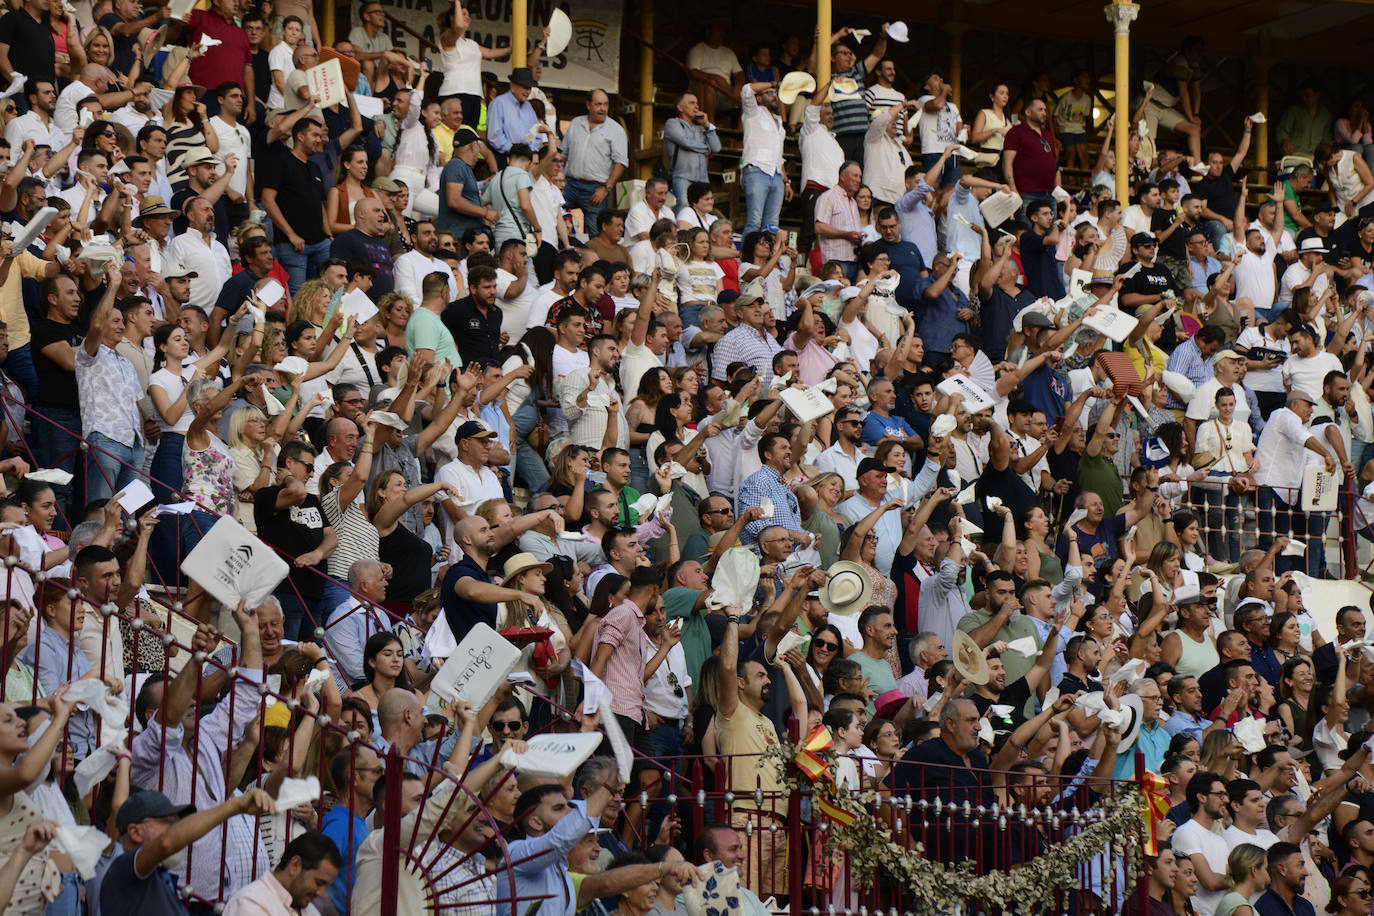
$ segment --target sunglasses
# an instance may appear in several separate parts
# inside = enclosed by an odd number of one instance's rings
[[[525,723],[521,721],[505,722],[492,721],[490,725],[491,730],[504,733],[508,731],[513,733],[518,731],[523,727]]]
[[[817,651],[826,651],[833,652],[838,651],[838,643],[827,641],[822,641],[818,640],[813,642],[813,648]]]

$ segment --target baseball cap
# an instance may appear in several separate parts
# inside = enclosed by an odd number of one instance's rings
[[[856,477],[860,477],[869,472],[874,471],[880,471],[885,475],[890,473],[889,469],[884,463],[873,457],[866,457],[860,463],[856,472]]]
[[[1218,352],[1214,357],[1214,359],[1243,359],[1244,357],[1233,349],[1228,348]]]
[[[479,136],[473,128],[467,125],[460,125],[456,130],[454,134],[453,147],[455,150],[480,140]]]
[[[751,281],[740,290],[740,293],[735,303],[737,306],[750,305],[763,299],[765,295],[765,291],[762,285],[757,281]]]
[[[1139,232],[1132,236],[1131,241],[1131,247],[1133,248],[1144,245],[1157,245],[1158,241],[1155,236],[1148,232]]]
[[[404,432],[407,428],[406,424],[398,415],[393,412],[381,410],[376,410],[369,416],[374,422],[380,425],[389,427]]]
[[[370,184],[369,187],[374,190],[382,191],[386,193],[394,193],[401,190],[402,186],[394,180],[388,177],[383,176],[375,178]]]
[[[152,790],[143,790],[131,794],[120,808],[117,817],[117,829],[122,834],[132,825],[149,819],[173,816],[180,818],[185,817],[196,812],[196,806],[191,804],[180,806],[175,805],[163,793]]]
[[[457,430],[455,436],[455,441],[460,441],[467,438],[492,438],[496,436],[496,432],[478,421],[466,421]]]
[[[175,262],[166,262],[161,272],[163,278],[168,280],[172,279],[187,278],[197,278],[199,273]]]

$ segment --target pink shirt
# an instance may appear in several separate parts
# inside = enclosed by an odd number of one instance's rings
[[[798,355],[798,376],[802,383],[808,386],[819,384],[838,361],[834,355],[823,347],[813,335],[804,348],[798,349],[796,345],[796,337],[795,332],[786,339],[787,347],[796,351]]]
[[[820,195],[816,200],[814,218],[816,222],[823,222],[834,228],[845,231],[862,231],[856,201],[837,185]],[[853,263],[857,259],[854,243],[845,238],[818,236],[822,261],[834,260]]]
[[[627,600],[612,610],[598,625],[592,655],[594,659],[604,643],[614,647],[600,675],[601,679],[612,692],[611,712],[643,724],[644,699],[643,672],[650,657],[647,651],[648,642],[643,630],[644,614],[637,604]]]

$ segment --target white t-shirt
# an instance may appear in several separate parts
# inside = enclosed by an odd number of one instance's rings
[[[720,76],[730,81],[733,74],[742,70],[736,55],[729,47],[723,45],[714,49],[703,42],[694,46],[689,50],[686,62],[689,70],[696,70]]]
[[[282,41],[269,51],[268,60],[269,70],[273,72],[282,72],[284,81],[295,69],[293,59],[294,49]],[[284,97],[282,91],[277,88],[274,80],[268,96],[267,109],[271,109],[283,107]]]
[[[558,344],[554,344],[552,361],[555,386],[571,372],[589,368],[589,355],[585,350],[569,351]],[[546,413],[550,433],[567,431],[567,423],[560,408],[549,408]]]
[[[554,303],[566,297],[568,293],[558,292],[554,287],[554,282],[550,282],[536,288],[529,316],[529,327],[535,327],[544,325],[547,319],[549,310]]]
[[[626,347],[621,356],[620,371],[622,389],[627,399],[635,398],[642,376],[653,368],[663,366],[662,360],[645,345],[636,344],[631,341]]]
[[[508,299],[505,294],[511,285],[520,281],[515,275],[501,268],[497,268],[497,304],[503,314],[501,330],[509,335],[509,342],[514,345],[532,325],[530,321],[531,312],[538,295],[532,262],[521,293],[512,299]]]
[[[1244,833],[1233,824],[1225,829],[1221,835],[1226,842],[1228,850],[1233,850],[1236,846],[1247,843],[1258,846],[1267,851],[1269,847],[1278,842],[1278,838],[1271,832],[1262,828],[1258,828],[1255,834]]]
[[[1324,377],[1331,371],[1343,371],[1343,366],[1336,355],[1323,351],[1307,359],[1291,354],[1281,368],[1283,382],[1289,391],[1301,390],[1315,397],[1321,397]]]
[[[1218,875],[1225,875],[1230,848],[1223,835],[1206,830],[1195,820],[1191,818],[1172,835],[1171,844],[1175,851],[1184,855],[1202,854],[1211,871]],[[1213,916],[1217,904],[1224,895],[1225,891],[1209,891],[1199,886],[1198,893],[1191,898],[1194,906],[1200,916]]]
[[[646,201],[640,200],[631,207],[627,214],[625,224],[625,238],[632,239],[641,234],[649,233],[654,222],[660,219],[674,220],[673,211],[665,205],[656,214],[649,206]]]
[[[456,459],[443,465],[436,473],[435,481],[452,484],[458,489],[457,499],[461,508],[471,513],[480,503],[488,499],[503,499],[503,493],[499,480],[490,468],[484,467],[476,470]]]
[[[924,107],[934,96],[924,95],[917,100],[919,111],[917,126],[922,155],[943,152],[948,144],[956,142],[957,126],[959,119],[958,108],[951,102],[946,102],[942,109],[936,112],[926,111]]]
[[[680,265],[677,279],[680,302],[715,302],[718,286],[724,275],[722,268],[713,261],[692,261]]]
[[[1122,226],[1134,233],[1150,231],[1151,223],[1151,217],[1145,214],[1139,204],[1128,206],[1122,213]]]
[[[218,139],[219,145],[218,155],[223,159],[232,152],[236,157],[236,166],[228,186],[237,193],[246,195],[247,179],[249,170],[250,138],[247,130],[243,125],[236,123],[231,124],[216,116],[209,120]]]
[[[157,386],[165,392],[170,402],[175,402],[181,395],[187,384],[181,375],[173,373],[164,367],[153,373],[149,380],[149,387]],[[185,434],[193,418],[189,405],[186,405],[175,425],[168,425],[159,413],[157,417],[157,421],[160,431],[164,433],[171,432]]]
[[[1253,326],[1248,326],[1239,333],[1236,343],[1238,347],[1248,349],[1258,347],[1291,353],[1290,345],[1287,336],[1275,340],[1265,336],[1262,330]],[[1252,369],[1248,370],[1245,379],[1246,386],[1257,393],[1261,391],[1275,393],[1283,391],[1282,363],[1277,368],[1260,370]]]
[[[1249,298],[1257,311],[1270,308],[1276,299],[1277,287],[1273,264],[1275,254],[1271,248],[1262,255],[1257,255],[1247,249],[1243,253],[1240,261],[1234,269],[1233,274],[1236,286],[1235,298]]]
[[[1292,301],[1294,287],[1306,281],[1313,273],[1300,261],[1294,261],[1284,272],[1281,278],[1277,302],[1285,306],[1290,305]],[[1328,275],[1323,275],[1311,284],[1310,294],[1314,301],[1321,296],[1329,285],[1329,279]]]
[[[1216,378],[1212,378],[1196,388],[1195,394],[1187,406],[1186,417],[1200,423],[1217,417],[1215,399],[1222,386]],[[1242,386],[1238,383],[1229,386],[1236,399],[1235,420],[1243,425],[1248,424],[1251,411]]]

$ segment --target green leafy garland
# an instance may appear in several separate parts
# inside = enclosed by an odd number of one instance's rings
[[[1098,802],[1096,821],[1046,853],[1012,870],[976,875],[973,862],[965,861],[952,866],[922,858],[923,846],[917,842],[911,849],[893,841],[890,831],[873,816],[869,807],[880,803],[874,791],[854,794],[825,777],[813,783],[804,780],[792,764],[798,748],[785,741],[764,753],[780,771],[780,779],[792,792],[807,788],[838,808],[855,816],[851,824],[830,821],[825,842],[827,851],[842,850],[850,860],[851,873],[859,887],[869,888],[880,868],[921,901],[949,911],[971,898],[991,907],[1031,912],[1055,906],[1057,892],[1079,886],[1079,867],[1110,849],[1109,861],[1124,860],[1128,880],[1133,886],[1140,872],[1144,822],[1141,793],[1134,785]],[[834,752],[822,751],[820,755],[833,765]]]

